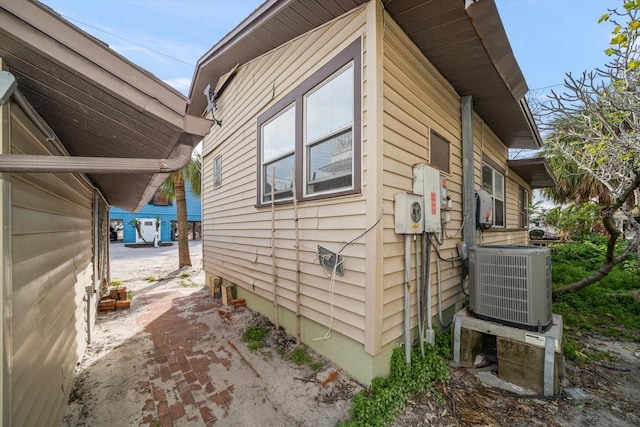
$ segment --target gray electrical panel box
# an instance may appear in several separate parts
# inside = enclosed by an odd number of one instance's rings
[[[413,167],[413,193],[422,195],[424,199],[424,232],[432,233],[441,231],[441,219],[440,215],[441,203],[441,179],[439,170],[423,163]]]
[[[422,234],[424,229],[423,210],[423,197],[418,195],[407,193],[402,193],[394,195],[395,221],[395,234]]]

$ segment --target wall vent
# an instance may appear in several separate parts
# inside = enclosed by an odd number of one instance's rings
[[[476,246],[469,249],[470,274],[470,310],[476,317],[501,323],[514,327],[541,332],[547,331],[552,325],[551,272],[550,252],[547,248],[520,246]]]

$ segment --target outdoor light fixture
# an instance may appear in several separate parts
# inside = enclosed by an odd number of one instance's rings
[[[0,105],[4,105],[9,99],[17,87],[17,81],[14,75],[7,71],[0,71]]]

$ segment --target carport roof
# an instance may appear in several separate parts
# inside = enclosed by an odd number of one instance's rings
[[[16,77],[19,90],[54,132],[71,156],[107,158],[128,158],[165,159],[183,155],[185,146],[194,147],[209,130],[210,122],[198,117],[191,117],[186,114],[188,99],[148,72],[111,50],[109,46],[74,26],[45,5],[31,0],[3,0],[0,4],[0,54],[9,72]],[[137,210],[145,204],[169,174],[153,172],[128,172],[124,173],[86,174],[111,204],[130,211]]]
[[[540,149],[541,139],[524,96],[528,89],[512,51],[493,0],[393,0],[385,3],[385,13],[395,20],[426,57],[453,86],[460,96],[473,96],[474,110],[500,138],[508,148]],[[208,83],[214,87],[218,79],[238,63],[245,63],[355,8],[369,0],[267,0],[261,6],[214,46],[198,61],[190,92],[191,104],[188,109],[189,113],[200,114],[205,110],[206,100],[203,92]]]

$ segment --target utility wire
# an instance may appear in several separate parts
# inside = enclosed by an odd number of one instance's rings
[[[60,15],[68,20],[73,21],[84,26],[91,28],[119,39],[157,54],[181,63],[192,66],[195,66],[195,64],[166,54],[162,52],[148,47],[113,33],[102,29],[71,17],[64,15]]]

